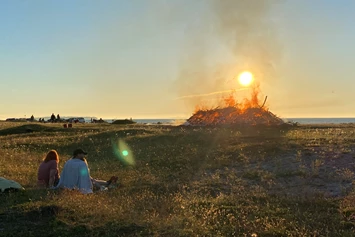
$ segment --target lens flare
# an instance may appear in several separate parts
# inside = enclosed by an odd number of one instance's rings
[[[121,139],[119,139],[117,143],[113,142],[112,143],[114,153],[118,159],[122,162],[127,165],[135,165],[135,160],[132,152],[126,142]]]
[[[80,175],[82,176],[86,176],[88,174],[88,170],[85,168],[84,168],[80,170]]]

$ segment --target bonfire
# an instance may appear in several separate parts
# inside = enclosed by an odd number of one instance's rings
[[[224,106],[220,106],[212,109],[197,107],[195,112],[187,121],[186,125],[198,126],[217,125],[247,125],[251,126],[256,125],[266,125],[271,126],[280,125],[284,124],[284,121],[271,112],[269,110],[265,105],[267,97],[265,97],[264,101],[261,105],[258,98],[259,92],[259,87],[255,86],[257,87],[253,87],[250,100],[246,98],[242,103],[237,103],[233,95],[231,95],[224,99]]]

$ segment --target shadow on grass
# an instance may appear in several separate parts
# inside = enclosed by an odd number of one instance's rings
[[[181,129],[188,130],[221,130],[238,131],[242,136],[251,137],[261,137],[259,136],[276,137],[283,136],[289,131],[293,129],[297,129],[297,126],[293,126],[288,124],[284,124],[282,125],[277,125],[273,126],[265,125],[221,125],[199,126],[185,126],[181,125],[176,127]]]
[[[18,237],[19,236],[137,236],[150,234],[151,232],[147,227],[138,225],[134,223],[125,223],[113,222],[102,225],[99,222],[97,227],[91,227],[85,224],[69,223],[62,221],[60,216],[62,212],[66,214],[70,213],[75,217],[75,213],[69,210],[66,210],[56,205],[49,205],[47,206],[42,206],[28,210],[22,210],[19,208],[10,209],[4,212],[0,213],[0,236],[8,236],[6,237],[14,236]]]
[[[74,132],[78,132],[92,130],[97,130],[100,128],[86,127],[66,128],[61,127],[59,126],[55,126],[36,124],[26,124],[24,125],[23,125],[7,128],[0,130],[0,136],[23,134],[29,134],[34,133],[39,134],[43,133],[64,132],[69,133]]]
[[[50,127],[37,124],[27,124],[29,125],[24,125],[13,127],[8,128],[0,130],[0,136],[11,135],[19,134],[23,134],[37,132],[55,132],[61,130],[60,128]]]
[[[33,189],[19,192],[7,193],[1,193],[0,198],[2,205],[0,212],[0,236],[51,236],[138,236],[142,234],[150,233],[149,228],[132,223],[128,223],[124,221],[107,222],[101,223],[99,221],[93,225],[77,222],[74,217],[77,215],[74,210],[56,204],[49,200],[48,203],[37,203],[41,201],[48,199],[47,195],[55,195],[55,192],[41,189]]]

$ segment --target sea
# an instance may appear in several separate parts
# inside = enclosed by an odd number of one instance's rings
[[[296,122],[300,124],[344,124],[355,123],[355,118],[285,118],[284,121],[289,122]]]
[[[355,123],[355,118],[283,118],[284,122],[289,122],[303,124],[342,124]],[[171,118],[173,119],[134,119],[132,120],[140,124],[152,124],[150,125],[157,124],[178,125],[182,124],[187,121],[185,120],[187,119],[177,119]],[[104,120],[110,123],[115,120],[111,119],[106,119]],[[90,119],[87,121],[90,122]]]

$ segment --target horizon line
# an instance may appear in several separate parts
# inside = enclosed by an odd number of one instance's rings
[[[134,117],[117,118],[101,117],[104,120],[122,120],[126,119],[139,120],[158,120],[162,119],[167,120],[171,119],[172,120],[184,120],[190,118],[188,117],[184,117],[180,116],[178,117],[144,117],[146,118],[142,117],[132,118]],[[302,117],[298,116],[292,117],[287,117],[279,116],[279,118],[284,119],[355,119],[355,116],[345,116],[333,117],[335,116],[327,117],[323,116],[313,117]],[[95,119],[99,119],[100,117],[94,116],[61,116],[61,118],[70,118],[81,117],[85,119],[91,119],[91,118]],[[5,117],[0,117],[0,121],[5,121],[5,120],[10,118],[23,119],[28,119],[31,117],[11,117],[3,118]],[[50,118],[50,116],[46,116],[42,117],[34,117],[35,119],[44,118]]]

